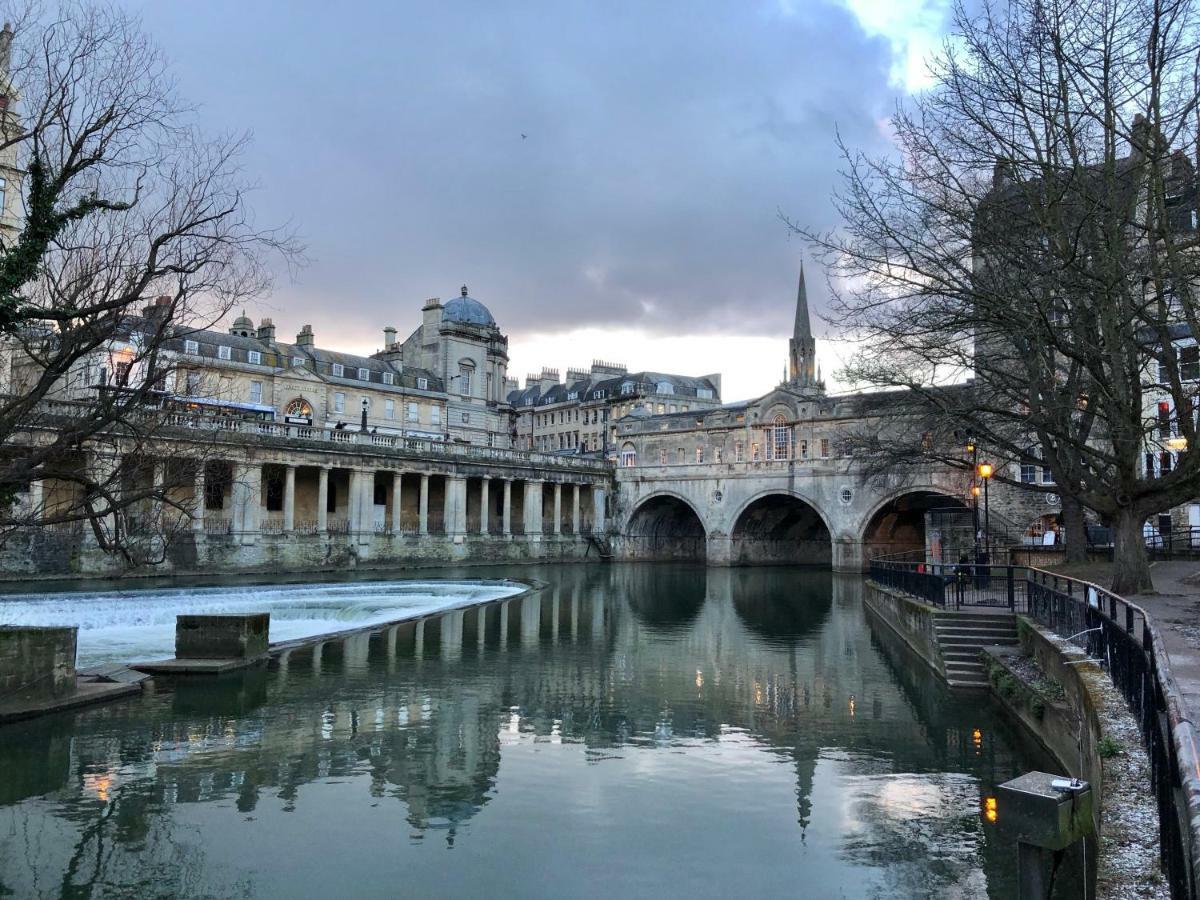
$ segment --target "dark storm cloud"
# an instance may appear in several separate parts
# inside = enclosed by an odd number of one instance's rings
[[[264,185],[253,203],[262,221],[293,221],[308,243],[312,262],[294,285],[282,280],[271,303],[292,322],[336,320],[347,333],[391,322],[404,331],[416,324],[421,298],[453,295],[462,281],[494,311],[506,331],[561,330],[577,325],[636,325],[659,332],[777,334],[789,330],[795,273],[801,249],[776,216],[778,211],[819,226],[833,223],[829,197],[836,169],[834,126],[854,145],[882,146],[877,122],[892,109],[888,44],[867,38],[848,11],[816,0],[794,3],[795,15],[748,2],[530,3],[303,3],[220,1],[143,6],[146,25],[173,58],[184,95],[202,105],[202,122],[217,131],[252,129],[255,139],[245,163]],[[823,295],[819,277],[810,280],[810,294]]]

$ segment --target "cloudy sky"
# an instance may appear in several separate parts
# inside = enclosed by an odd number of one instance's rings
[[[273,296],[250,316],[271,315],[283,335],[311,322],[322,345],[373,353],[390,323],[405,336],[417,325],[423,298],[455,296],[462,284],[489,307],[510,339],[511,373],[587,365],[594,357],[683,374],[723,372],[726,401],[762,393],[780,379],[803,248],[780,221],[779,213],[818,226],[833,225],[830,192],[836,176],[835,127],[853,145],[884,151],[887,118],[898,97],[921,86],[924,54],[937,44],[948,14],[946,0],[710,0],[426,2],[267,0],[206,0],[205,4],[128,0],[173,61],[183,95],[199,105],[203,125],[219,132],[253,132],[245,168],[262,182],[253,203],[260,222],[294,224],[312,260],[294,279],[282,277]],[[809,296],[818,312],[825,293],[823,274],[809,262]],[[819,336],[833,334],[833,325],[813,323]],[[836,348],[826,348],[825,368],[834,367]]]

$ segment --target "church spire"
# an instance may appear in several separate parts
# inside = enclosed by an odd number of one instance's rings
[[[807,298],[804,269],[802,261],[797,294],[793,335],[789,342],[788,383],[794,387],[812,389],[820,389],[820,380],[815,371],[816,355],[815,339],[812,334]]]
[[[793,339],[797,341],[804,339],[812,340],[811,326],[807,300],[804,268],[802,260],[801,265],[796,305]]]

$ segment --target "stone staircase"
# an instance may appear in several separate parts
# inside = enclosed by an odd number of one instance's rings
[[[1007,611],[991,611],[983,612],[946,610],[934,614],[935,629],[945,666],[947,681],[952,688],[973,689],[986,689],[988,682],[980,654],[981,647],[993,645],[1014,645],[1018,643],[1015,614]]]

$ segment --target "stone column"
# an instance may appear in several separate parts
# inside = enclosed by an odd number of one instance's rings
[[[28,497],[28,519],[32,524],[41,520],[44,501],[44,484],[42,480],[29,482]]]
[[[489,531],[489,521],[490,517],[489,504],[490,500],[489,495],[489,480],[486,476],[481,479],[480,508],[480,523],[479,528],[480,534],[486,535]]]
[[[392,506],[391,525],[392,533],[396,535],[400,535],[402,528],[402,473],[398,472],[393,472],[392,497]]]
[[[359,537],[359,543],[368,543],[374,534],[375,523],[374,512],[374,493],[375,479],[373,470],[362,470],[360,480],[360,490],[361,494],[359,512],[360,516],[358,529]]]
[[[553,506],[553,514],[552,533],[556,535],[561,534],[562,518],[562,483],[554,483]]]
[[[580,485],[577,483],[573,485],[572,510],[572,532],[576,537],[581,533],[581,492]]]
[[[292,533],[295,529],[295,499],[296,465],[287,465],[285,469],[285,476],[283,506],[283,533]]]
[[[321,466],[318,475],[317,510],[317,517],[316,526],[318,533],[326,533],[328,525],[328,516],[327,512],[328,502],[328,489],[330,470],[328,466]]]
[[[423,535],[428,534],[428,512],[429,490],[429,475],[423,473],[420,477],[419,510],[419,516],[418,529],[419,533]]]
[[[512,479],[505,479],[503,491],[502,528],[502,534],[506,536],[511,535]]]
[[[233,505],[233,529],[238,533],[240,544],[254,544],[258,537],[260,518],[262,470],[261,464],[240,463],[233,466],[233,483],[232,487]]]
[[[93,452],[90,457],[89,466],[91,478],[102,490],[113,496],[114,501],[119,501],[122,487],[120,475],[121,457],[103,455]],[[110,538],[114,535],[116,527],[116,512],[99,517],[99,525],[106,538]],[[93,546],[98,543],[92,528],[84,527],[84,541]],[[101,497],[96,500],[101,505],[108,503],[106,499]]]
[[[194,479],[193,490],[192,531],[199,532],[204,532],[204,523],[206,480],[205,462],[202,460],[197,463]]]
[[[605,511],[606,497],[606,493],[603,487],[599,485],[593,485],[592,490],[593,506],[594,510],[593,517],[593,532],[597,534],[604,534],[606,530],[606,515]]]
[[[446,488],[444,502],[444,516],[445,530],[448,535],[460,535],[466,533],[466,479],[458,476],[451,476],[446,478]]]
[[[361,486],[362,474],[360,469],[352,468],[349,473],[348,501],[347,506],[347,526],[351,542],[358,540],[356,534],[360,526],[362,491]]]
[[[542,506],[542,494],[543,484],[539,481],[527,481],[525,485],[524,498],[524,533],[528,536],[541,536],[543,527]]]

